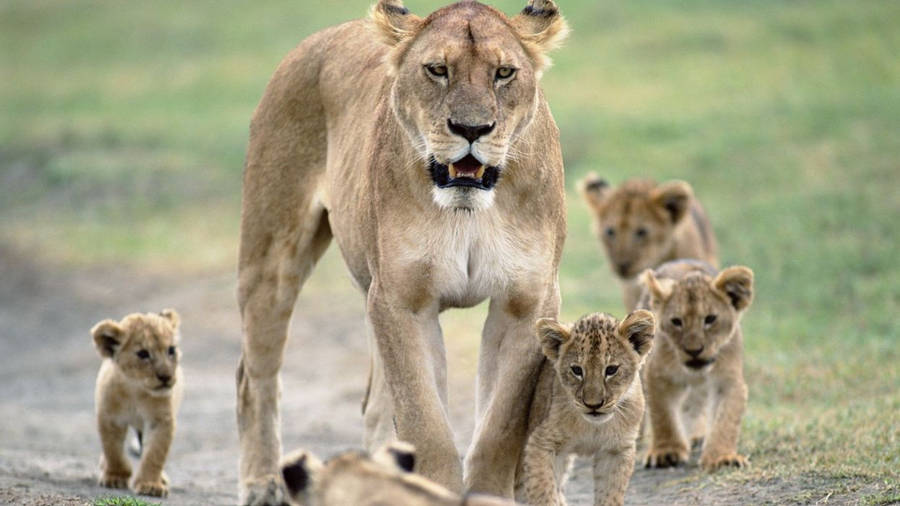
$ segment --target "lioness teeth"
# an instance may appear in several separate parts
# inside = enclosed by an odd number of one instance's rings
[[[485,171],[485,167],[486,166],[482,165],[477,169],[475,176],[476,179],[481,179]]]
[[[449,166],[449,175],[452,180],[458,177],[467,177],[476,179],[480,179],[483,175],[485,171],[485,165],[480,165],[475,171],[469,170],[461,170],[457,168],[455,164],[451,163]]]
[[[449,166],[449,174],[450,178],[456,178],[457,176],[457,171],[454,165],[454,164],[451,163]]]

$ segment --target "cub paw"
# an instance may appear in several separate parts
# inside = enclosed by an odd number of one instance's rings
[[[252,481],[247,483],[242,486],[240,504],[247,506],[279,506],[286,503],[286,496],[280,482],[274,477],[269,477]]]
[[[689,455],[687,448],[674,448],[668,447],[666,448],[653,448],[649,450],[645,462],[645,468],[660,468],[677,467],[687,462]]]
[[[158,481],[147,481],[135,482],[132,487],[133,492],[140,495],[144,495],[156,497],[166,497],[168,494],[168,487],[160,480]]]
[[[102,472],[98,480],[98,485],[108,488],[119,489],[128,489],[128,481],[130,477],[130,473],[118,473]]]
[[[732,467],[743,468],[749,466],[749,461],[745,456],[733,453],[719,456],[701,456],[700,465],[705,471],[714,471],[723,467]]]

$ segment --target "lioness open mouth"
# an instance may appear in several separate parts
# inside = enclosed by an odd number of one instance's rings
[[[446,165],[439,163],[431,156],[428,169],[434,184],[440,188],[461,187],[471,187],[489,191],[496,183],[499,177],[500,169],[493,166],[485,166],[469,153],[461,159]]]

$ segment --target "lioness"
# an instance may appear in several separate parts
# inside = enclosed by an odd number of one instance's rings
[[[650,180],[637,179],[627,180],[615,189],[593,172],[579,182],[578,188],[593,215],[596,233],[603,245],[611,267],[622,283],[624,305],[629,312],[635,308],[641,293],[637,275],[649,268],[654,268],[667,261],[684,258],[702,260],[714,266],[718,265],[716,238],[702,206],[696,198],[690,185],[682,181],[671,181],[660,184]]]
[[[131,489],[138,494],[165,497],[168,493],[168,482],[162,470],[174,435],[176,414],[181,401],[183,385],[181,369],[178,364],[180,353],[178,347],[180,318],[174,310],[168,309],[156,314],[134,313],[117,322],[110,320],[99,321],[91,330],[94,346],[104,359],[97,377],[95,393],[96,416],[103,452],[101,456],[99,485],[111,488],[127,488],[132,470],[123,450],[127,430],[130,426],[137,431],[142,453],[139,469],[131,484]]]
[[[581,318],[570,326],[547,318],[539,320],[536,325],[539,342],[548,361],[544,364],[532,404],[529,422],[529,436],[520,465],[517,480],[516,499],[535,506],[565,505],[562,489],[571,456],[576,454],[593,458],[595,489],[595,505],[623,505],[627,485],[633,472],[636,442],[644,410],[644,401],[639,370],[652,345],[656,324],[653,314],[643,309],[628,315],[621,323],[608,314],[595,313]]]
[[[244,176],[238,295],[244,334],[241,359],[237,369],[237,413],[240,442],[240,496],[242,503],[273,504],[281,501],[278,473],[279,448],[279,375],[290,317],[300,287],[334,236],[355,284],[365,294],[372,365],[370,392],[364,410],[368,449],[394,438],[410,441],[420,450],[421,473],[457,492],[463,488],[462,471],[446,413],[446,366],[438,313],[449,307],[469,307],[491,297],[479,360],[476,431],[466,461],[466,488],[511,497],[518,452],[524,443],[526,413],[541,357],[530,338],[532,321],[559,313],[557,270],[565,233],[563,165],[556,126],[537,82],[547,65],[546,53],[566,35],[567,27],[552,0],[533,0],[514,18],[476,2],[458,2],[420,19],[396,0],[376,2],[369,19],[350,22],[311,35],[283,60],[268,85],[252,120]]]
[[[688,460],[689,450],[686,434],[698,434],[679,406],[686,398],[705,400],[709,423],[703,438],[699,465],[708,470],[730,465],[741,467],[747,464],[747,458],[736,452],[748,393],[742,366],[743,350],[740,320],[753,298],[753,272],[745,266],[728,267],[720,272],[707,264],[698,261],[682,260],[664,264],[655,270],[646,270],[642,277],[645,289],[638,306],[653,310],[660,324],[655,346],[642,370],[651,434],[650,446],[646,459],[646,467],[666,467],[680,465]]]
[[[297,506],[365,506],[388,505],[423,506],[513,506],[513,502],[479,495],[469,495],[463,498],[441,486],[414,473],[416,458],[414,448],[409,444],[395,441],[380,449],[371,457],[364,452],[348,451],[335,456],[323,463],[313,454],[300,449],[282,459],[281,471],[287,490],[290,503]]]

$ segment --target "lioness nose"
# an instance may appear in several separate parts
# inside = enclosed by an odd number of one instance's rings
[[[472,143],[479,138],[491,132],[494,128],[496,123],[494,123],[483,125],[477,125],[473,126],[454,123],[452,120],[448,119],[448,127],[451,132],[464,138],[470,143]]]
[[[695,349],[691,349],[685,348],[685,352],[689,354],[690,356],[695,357],[695,358],[701,354],[705,347],[701,345],[699,348]]]

